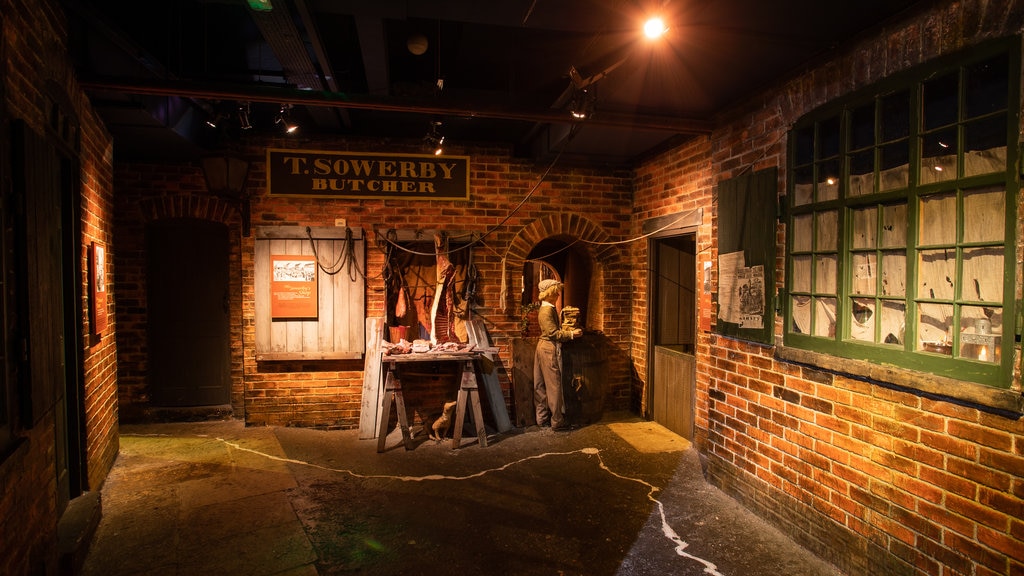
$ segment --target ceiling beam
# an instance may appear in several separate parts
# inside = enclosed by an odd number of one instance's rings
[[[627,114],[601,110],[585,120],[574,120],[567,111],[552,109],[532,110],[403,99],[279,87],[245,87],[191,83],[186,81],[140,80],[136,79],[84,79],[79,82],[85,90],[142,95],[173,96],[246,102],[283,103],[319,107],[368,110],[431,115],[441,115],[537,122],[581,123],[623,128],[650,130],[687,135],[705,135],[711,132],[714,123],[707,120],[677,117]]]

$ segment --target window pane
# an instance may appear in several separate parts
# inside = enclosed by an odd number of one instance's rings
[[[818,293],[824,293],[835,294],[837,286],[836,280],[837,266],[837,257],[834,255],[821,255],[815,258],[815,280],[814,291]]]
[[[792,300],[792,323],[791,330],[796,333],[810,334],[811,312],[811,296],[794,296]]]
[[[968,191],[964,192],[964,242],[968,243],[985,242],[1000,242],[1004,241],[1005,215],[1005,191],[1001,188],[988,188]]]
[[[997,303],[1002,302],[1003,296],[1003,274],[993,274],[993,271],[1002,271],[1004,262],[1003,247],[964,248],[963,257],[963,286],[961,294],[963,299]]]
[[[848,192],[850,196],[859,196],[869,194],[874,191],[874,149],[869,149],[849,156],[849,181]]]
[[[884,97],[881,102],[881,133],[883,142],[889,142],[909,136],[911,123],[910,116],[910,98],[908,90]]]
[[[793,252],[808,252],[812,250],[812,246],[813,214],[800,214],[793,217]]]
[[[894,301],[883,301],[882,305],[881,326],[882,342],[888,344],[902,344],[904,340],[906,313],[905,313],[905,303]]]
[[[1002,330],[1002,316],[998,308],[989,308],[966,306],[961,309],[960,356],[985,362],[995,363],[999,361]]]
[[[818,163],[818,172],[817,201],[823,201],[838,199],[838,192],[840,172],[840,163],[838,159]]]
[[[877,208],[872,206],[867,208],[852,210],[852,247],[856,249],[873,248],[877,246]]]
[[[819,152],[818,159],[823,159],[835,157],[839,154],[840,146],[840,120],[839,116],[835,116],[820,123],[818,136]]]
[[[952,326],[953,306],[945,304],[921,303],[918,307],[919,314],[918,325],[918,333],[919,341],[917,349],[947,355],[952,355],[952,348],[950,333]]]
[[[1007,127],[1005,115],[999,115],[965,124],[965,147],[964,170],[966,176],[1006,171],[1006,131]]]
[[[808,166],[794,170],[794,205],[799,206],[809,204],[813,201],[813,166]]]
[[[809,254],[802,256],[794,256],[792,266],[793,266],[792,275],[792,291],[797,292],[811,292],[811,266],[812,258]]]
[[[952,300],[954,296],[954,282],[956,261],[954,249],[938,249],[936,250],[921,250],[919,257],[918,298],[928,299]]]
[[[816,230],[816,250],[834,250],[837,248],[838,226],[838,212],[834,210],[815,213],[817,217]]]
[[[966,117],[970,118],[1005,109],[1007,105],[1008,85],[1008,54],[1002,54],[992,59],[967,67],[965,71],[966,96]]]
[[[854,294],[863,295],[874,295],[876,291],[877,257],[875,252],[853,253],[852,260],[853,273],[851,290]]]
[[[851,312],[850,335],[851,339],[873,342],[875,341],[875,315],[874,311],[875,303],[875,299],[854,298],[851,302]]]
[[[882,208],[882,232],[880,246],[884,248],[906,247],[907,229],[907,205],[902,204],[889,205]]]
[[[958,78],[956,72],[926,82],[923,87],[923,121],[925,130],[929,130],[955,123],[957,119],[958,101]]]
[[[953,179],[957,177],[956,165],[957,155],[957,130],[954,128],[926,135],[922,139],[922,150],[920,182],[925,184]]]
[[[956,199],[953,194],[928,195],[921,199],[920,220],[918,224],[919,232],[919,245],[953,245],[956,240]]]
[[[873,102],[853,110],[850,115],[850,150],[858,150],[875,145],[875,139],[874,135],[875,127],[875,106]]]
[[[836,298],[815,298],[814,336],[827,337],[835,337]]]
[[[882,282],[881,295],[886,296],[901,297],[906,295],[906,253],[890,251],[882,253],[881,276]]]
[[[909,142],[905,140],[880,147],[880,164],[879,191],[898,189],[907,187],[909,182]]]
[[[807,165],[813,162],[814,156],[814,126],[810,126],[796,130],[795,135],[795,165]]]

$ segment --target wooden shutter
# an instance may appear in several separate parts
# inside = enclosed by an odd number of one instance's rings
[[[774,326],[775,286],[776,226],[778,214],[777,169],[770,169],[746,174],[719,183],[717,194],[718,240],[718,316],[715,329],[718,333],[769,344],[773,342]],[[747,305],[747,295],[754,289],[760,290],[761,310],[756,311],[757,305]]]
[[[256,359],[260,361],[283,360],[329,360],[362,358],[365,347],[364,329],[365,307],[365,240],[361,229],[338,227],[311,228],[282,226],[256,229],[254,272],[256,336]],[[292,318],[274,318],[272,314],[272,259],[281,256],[316,257],[316,273],[316,317]]]

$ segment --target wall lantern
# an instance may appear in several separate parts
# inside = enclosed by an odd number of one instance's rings
[[[240,205],[240,210],[242,221],[243,235],[248,237],[250,233],[250,200],[245,188],[249,167],[249,162],[241,158],[230,156],[210,156],[202,158],[202,164],[207,187],[210,193]]]

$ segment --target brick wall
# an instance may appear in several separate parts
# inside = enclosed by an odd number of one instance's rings
[[[3,90],[4,136],[10,119],[21,119],[37,133],[46,134],[53,110],[46,103],[57,102],[62,113],[69,116],[80,128],[77,157],[79,173],[81,230],[79,283],[84,297],[80,310],[68,312],[81,314],[81,390],[84,419],[84,489],[94,491],[100,488],[117,454],[116,354],[112,335],[117,323],[111,300],[108,332],[98,338],[90,336],[87,312],[87,249],[96,240],[111,248],[111,140],[75,82],[66,50],[66,23],[56,1],[0,0],[0,22],[3,28]],[[11,453],[3,453],[0,470],[0,575],[58,574],[56,487],[55,483],[53,414],[48,414],[33,429],[15,428],[18,439]],[[4,174],[4,185],[9,185],[8,174]]]
[[[839,361],[828,371],[779,359],[775,348],[702,332],[698,342],[696,444],[706,458],[708,479],[807,547],[849,574],[1024,574],[1024,421],[847,374]],[[715,208],[711,195],[716,184],[743,171],[777,167],[785,190],[785,132],[797,118],[834,98],[919,63],[987,38],[1021,33],[1024,9],[1020,4],[966,1],[930,3],[924,12],[896,22],[825,63],[785,81],[727,112],[708,141],[698,140],[646,163],[638,169],[633,232],[647,218],[703,207],[705,219],[698,233],[698,271],[706,260],[717,261]],[[646,346],[646,306],[636,305],[634,356],[641,359]],[[633,278],[641,295],[646,277],[644,256],[638,248]],[[779,226],[777,284],[783,285],[785,229]],[[647,367],[638,361],[638,373],[646,380]],[[776,336],[781,338],[781,319],[777,321]],[[1023,288],[1018,274],[1018,299]],[[1013,386],[1020,391],[1019,374]],[[699,314],[713,316],[705,307]]]
[[[627,409],[633,403],[629,345],[632,289],[627,276],[622,274],[626,250],[586,242],[623,239],[629,227],[631,174],[556,166],[541,184],[546,167],[512,158],[504,148],[450,148],[451,154],[471,156],[470,197],[468,201],[336,200],[269,196],[266,190],[265,147],[419,153],[418,144],[290,139],[250,143],[244,154],[253,160],[247,186],[252,198],[252,226],[333,226],[336,218],[345,218],[349,227],[362,228],[366,236],[366,317],[384,317],[382,267],[385,255],[373,234],[374,228],[421,229],[491,232],[474,251],[473,260],[480,274],[477,293],[480,303],[473,313],[483,321],[494,346],[500,348],[499,380],[511,409],[512,339],[520,336],[521,309],[512,296],[522,292],[522,266],[529,249],[546,237],[562,235],[579,239],[593,262],[600,306],[593,306],[599,316],[587,325],[602,332],[613,349],[605,409]],[[118,165],[116,179],[118,259],[119,378],[122,413],[144,413],[148,410],[147,371],[145,334],[144,229],[146,221],[174,214],[142,206],[184,206],[193,216],[222,221],[231,226],[232,242],[238,242],[238,259],[232,262],[233,319],[240,327],[239,336],[232,330],[233,381],[232,398],[235,414],[253,425],[279,425],[333,428],[358,427],[363,383],[363,360],[257,362],[255,353],[254,266],[254,236],[242,237],[237,212],[216,210],[203,201],[205,189],[199,165]],[[511,210],[536,187],[532,197],[509,217]],[[502,294],[503,260],[507,292]]]

